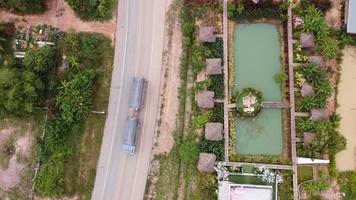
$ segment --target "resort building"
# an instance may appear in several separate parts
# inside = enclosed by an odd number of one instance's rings
[[[313,33],[306,32],[302,32],[304,33],[301,33],[300,37],[300,41],[301,47],[306,48],[311,48],[315,46],[315,38]]]
[[[201,91],[203,92],[199,92],[196,96],[196,100],[198,105],[198,107],[203,108],[214,108],[214,99],[215,93],[211,91]]]
[[[345,10],[346,16],[345,14],[346,20],[345,20],[347,27],[347,32],[352,34],[356,34],[356,0],[347,0],[346,7],[346,12]]]
[[[211,59],[206,59],[206,71],[208,75],[218,75],[222,74],[222,62],[221,58],[209,58]]]
[[[202,26],[204,27],[200,27],[199,34],[199,40],[203,42],[215,42],[216,40],[216,34],[215,36],[216,27],[212,26]]]
[[[215,154],[207,153],[200,153],[199,158],[198,165],[197,167],[199,171],[204,172],[213,172],[215,171],[214,167],[216,160],[216,156]]]
[[[219,200],[268,200],[272,200],[273,198],[273,190],[272,186],[268,185],[259,185],[241,184],[237,184],[227,181],[220,181],[219,184],[219,192],[218,196]]]
[[[222,140],[223,138],[222,129],[223,131],[223,124],[221,123],[207,123],[205,126],[205,137],[207,140],[218,141]]]

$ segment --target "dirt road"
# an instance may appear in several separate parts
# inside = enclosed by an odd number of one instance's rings
[[[19,16],[9,12],[5,10],[0,10],[0,22],[6,22],[11,21],[16,23],[16,26],[24,27],[28,27],[43,24],[47,24],[58,28],[63,31],[76,30],[74,31],[94,32],[101,33],[109,37],[114,41],[116,26],[116,17],[113,17],[111,20],[103,22],[85,22],[78,18],[75,13],[73,9],[63,0],[49,0],[47,5],[48,9],[45,13],[38,15],[31,15]],[[64,12],[60,14],[62,9]]]

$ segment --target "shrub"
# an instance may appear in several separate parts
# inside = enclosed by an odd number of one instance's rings
[[[196,142],[194,140],[190,140],[182,143],[179,147],[178,153],[181,160],[184,164],[188,165],[192,165],[196,164],[197,161],[199,156],[198,146]]]
[[[305,186],[305,190],[309,193],[321,192],[326,190],[329,186],[329,184],[324,180],[318,180],[320,181],[315,181],[307,183]]]
[[[210,141],[205,139],[203,135],[202,138],[199,144],[199,152],[213,153],[214,154],[217,156],[217,160],[221,161],[224,160],[224,140],[218,141]]]
[[[68,3],[74,10],[79,17],[86,20],[102,20],[111,18],[111,13],[113,4],[113,0],[66,0]]]
[[[345,200],[352,200],[356,199],[356,186],[355,188],[356,182],[356,171],[349,171],[340,173],[338,179],[338,183],[340,187],[340,191],[346,194],[345,195],[343,198]]]
[[[203,45],[205,48],[205,57],[208,58],[221,58],[223,60],[224,53],[223,50],[223,39],[218,37],[214,43],[204,43]]]
[[[192,127],[195,129],[203,128],[205,124],[209,121],[210,115],[211,115],[210,112],[203,112],[201,113],[197,116],[194,118],[193,119],[191,123]]]
[[[0,7],[4,7],[15,12],[16,13],[24,15],[25,14],[30,14],[43,13],[46,9],[46,3],[45,5],[46,0],[4,0],[0,2]]]
[[[45,72],[51,67],[53,67],[54,63],[54,58],[56,51],[54,47],[48,46],[44,46],[46,47],[32,49],[26,53],[26,56],[23,61],[25,67],[37,73],[41,73]]]
[[[209,92],[210,91],[214,91],[215,95],[215,98],[223,98],[224,96],[224,76],[222,75],[210,75],[209,77],[211,81],[211,83],[208,87]]]

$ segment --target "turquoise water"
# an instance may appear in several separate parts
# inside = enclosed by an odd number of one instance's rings
[[[277,27],[271,24],[239,24],[235,27],[234,36],[234,54],[235,76],[235,83],[234,92],[242,88],[251,87],[262,92],[263,97],[265,101],[271,101],[282,102],[281,85],[275,81],[275,75],[281,71],[280,42],[279,33]],[[263,109],[259,115],[255,119],[236,120],[236,154],[255,155],[261,154],[266,155],[281,155],[283,145],[282,126],[282,109]]]

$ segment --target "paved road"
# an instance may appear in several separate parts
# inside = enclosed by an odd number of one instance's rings
[[[143,199],[146,181],[151,155],[159,97],[159,86],[161,74],[162,57],[164,38],[164,33],[166,5],[166,0],[120,0],[118,10],[118,20],[116,38],[116,43],[114,63],[107,120],[105,125],[104,134],[97,171],[94,189],[92,196],[92,200],[139,200]],[[147,94],[144,107],[141,111],[140,116],[140,128],[138,136],[136,151],[135,156],[129,156],[122,152],[121,147],[124,127],[128,109],[128,99],[133,77],[145,77],[148,81]]]

